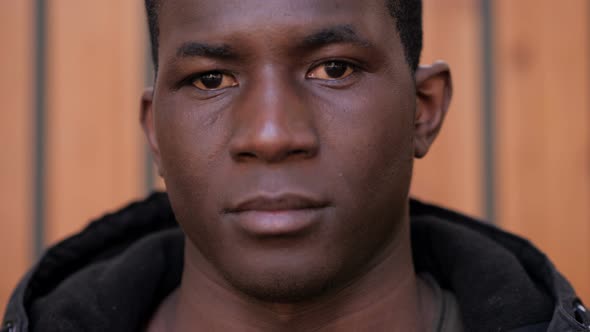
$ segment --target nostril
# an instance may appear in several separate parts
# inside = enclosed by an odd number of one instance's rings
[[[289,151],[288,155],[291,156],[296,156],[298,155],[305,156],[309,155],[309,151],[307,151],[303,149],[297,149],[295,150]]]
[[[252,159],[256,159],[257,157],[255,153],[251,152],[241,152],[236,155],[237,159],[242,160]]]

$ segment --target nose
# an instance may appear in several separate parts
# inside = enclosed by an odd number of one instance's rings
[[[232,135],[229,148],[233,160],[237,162],[256,161],[268,163],[310,159],[317,155],[319,148],[319,140],[314,123],[313,114],[306,104],[295,86],[275,73],[269,72],[265,75],[262,75],[243,92],[237,107],[233,112],[234,116]]]

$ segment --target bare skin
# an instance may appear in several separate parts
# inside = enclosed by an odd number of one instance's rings
[[[293,305],[266,303],[245,298],[213,283],[194,266],[186,266],[185,282],[163,302],[150,325],[149,332],[168,331],[195,331],[194,327],[198,326],[200,331],[431,331],[434,315],[432,301],[432,290],[411,272],[405,274],[405,279],[392,283],[385,280],[375,280],[388,276],[399,274],[400,271],[383,271],[382,268],[392,268],[396,265],[385,262],[369,275],[336,294],[304,303]]]
[[[142,102],[142,123],[177,219],[186,235],[185,262],[181,285],[161,304],[148,327],[148,331],[304,331],[428,331],[433,316],[431,292],[414,274],[409,233],[408,194],[414,157],[424,156],[440,129],[452,93],[448,66],[442,62],[420,68],[414,75],[407,64],[395,24],[382,1],[330,0],[319,1],[263,0],[218,1],[164,0],[159,15],[159,67],[154,89],[145,92]]]

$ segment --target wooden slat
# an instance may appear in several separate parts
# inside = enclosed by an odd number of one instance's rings
[[[0,260],[3,264],[0,275],[0,313],[2,313],[12,290],[31,262],[32,250],[32,228],[33,144],[33,83],[31,79],[33,74],[33,12],[30,0],[20,0],[18,1],[0,1],[0,39],[3,45],[0,54],[0,100],[2,100],[2,109],[0,113],[0,142],[2,142],[2,153],[0,165],[0,182],[2,186],[0,193]]]
[[[586,302],[590,302],[590,102],[588,95],[590,67],[589,2],[585,0],[552,1],[548,0],[497,0],[495,4],[498,83],[497,92],[498,214],[502,226],[531,239],[553,259],[557,266],[573,283]]]
[[[61,0],[48,2],[48,82],[47,199],[47,241],[51,243],[81,228],[88,220],[143,194],[144,173],[143,140],[138,122],[139,98],[143,88],[144,66],[144,9],[140,0],[126,1],[115,0],[95,1]]]
[[[424,0],[424,50],[422,63],[431,63],[435,60],[443,59],[450,64],[454,82],[454,94],[450,109],[441,133],[426,157],[416,162],[413,182],[412,195],[462,211],[475,216],[483,216],[482,162],[481,107],[481,45],[480,40],[481,36],[479,7],[477,1],[469,0]]]

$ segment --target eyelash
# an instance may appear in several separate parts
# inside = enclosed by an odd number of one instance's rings
[[[356,70],[362,68],[362,64],[357,61],[352,60],[348,59],[336,58],[326,58],[315,62],[310,66],[310,70],[315,68],[321,65],[330,63],[331,62],[339,62],[344,63],[348,65],[352,68]]]

